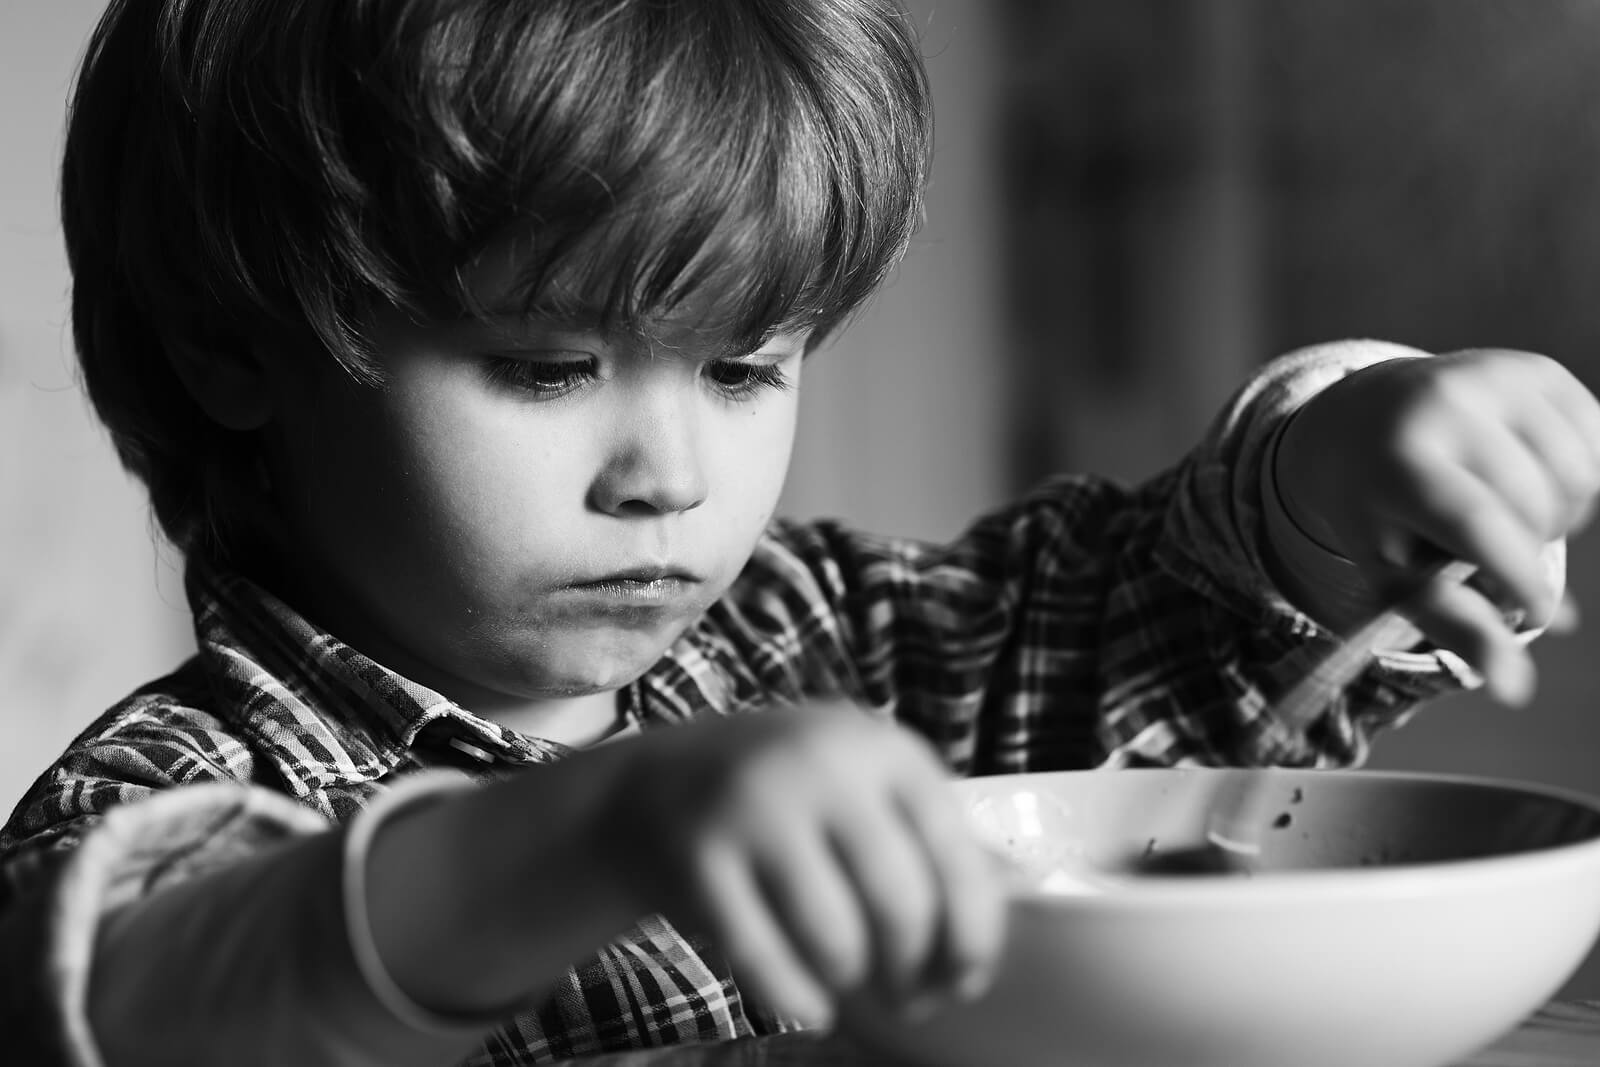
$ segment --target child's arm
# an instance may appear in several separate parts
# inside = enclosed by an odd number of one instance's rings
[[[455,1064],[466,1057],[496,1024],[534,1000],[543,984],[623,930],[641,913],[633,891],[598,871],[594,859],[603,852],[581,836],[594,828],[601,791],[613,785],[578,758],[570,766],[535,772],[480,790],[447,771],[426,775],[386,795],[345,828],[325,831],[240,858],[222,839],[201,846],[221,850],[220,865],[115,908],[100,921],[85,1004],[93,1041],[109,1067],[252,1062],[349,1067]],[[138,815],[138,807],[203,802],[178,789],[111,815]],[[209,786],[213,806],[237,804],[240,790]],[[148,823],[140,836],[154,837],[160,826]]]
[[[378,951],[408,994],[430,1004],[504,1004],[507,990],[527,989],[528,944],[551,964],[585,955],[621,927],[566,922],[562,911],[577,906],[609,921],[660,912],[681,928],[708,934],[756,999],[814,1023],[828,1020],[835,995],[867,982],[912,1011],[983,988],[1000,944],[1004,916],[997,870],[968,831],[943,770],[920,738],[849,708],[814,708],[700,721],[644,735],[524,774],[512,794],[479,797],[476,810],[433,808],[396,827],[391,841],[374,844],[370,885],[405,885],[406,894],[373,899],[372,929]],[[426,842],[476,841],[479,848],[530,833],[540,834],[537,847],[466,885],[450,867],[459,843],[429,854]],[[485,915],[512,915],[503,928],[480,931],[476,944],[459,945],[447,930],[481,924]],[[445,918],[445,930],[423,928],[406,919],[418,912]],[[474,983],[461,976],[475,968],[488,971]],[[503,970],[498,986],[488,985],[495,964]]]
[[[436,1035],[400,1026],[366,990],[344,947],[338,876],[341,836],[310,810],[273,792],[234,783],[211,782],[163,791],[63,825],[7,857],[7,894],[0,908],[0,963],[7,975],[0,1010],[8,1051],[35,1067],[119,1067],[123,1064],[302,1063],[453,1063],[476,1032],[448,1034],[454,1041],[441,1049]]]
[[[257,802],[277,818],[277,835],[306,835],[319,820],[261,791],[218,785],[171,790],[115,810],[80,843],[54,893],[51,962],[74,961],[79,978],[57,994],[73,1055],[37,1061],[123,1066],[251,1061],[348,1066],[458,1063],[497,1022],[535,1001],[556,977],[642,916],[655,911],[716,938],[751,991],[782,1011],[825,1018],[835,995],[866,980],[915,1005],[980,987],[1001,937],[1001,899],[994,870],[965,830],[937,763],[920,740],[860,714],[811,712],[746,716],[657,731],[465,792],[437,783],[398,807],[383,799],[349,825],[274,845],[268,832],[241,847],[239,809]]]
[[[949,546],[930,546],[865,535],[828,523],[780,526],[754,557],[745,578],[708,621],[705,655],[722,662],[762,664],[764,669],[735,683],[736,695],[778,692],[796,702],[814,692],[839,693],[894,713],[933,739],[953,768],[979,773],[1147,763],[1346,765],[1362,762],[1373,734],[1406,716],[1419,700],[1473,680],[1458,659],[1433,649],[1388,652],[1332,704],[1309,735],[1283,729],[1268,712],[1272,704],[1336,638],[1277,582],[1263,511],[1263,480],[1269,455],[1288,419],[1326,388],[1367,368],[1420,352],[1395,345],[1352,341],[1273,360],[1237,393],[1196,449],[1175,468],[1134,489],[1083,476],[1056,479],[1020,503],[983,519]]]

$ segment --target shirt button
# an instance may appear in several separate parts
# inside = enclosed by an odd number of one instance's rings
[[[458,737],[452,736],[447,739],[450,746],[480,762],[487,763],[495,763],[496,757],[489,752]]]

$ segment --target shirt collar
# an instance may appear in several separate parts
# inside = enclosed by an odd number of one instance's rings
[[[380,779],[405,761],[425,731],[455,738],[498,761],[514,764],[551,762],[572,751],[560,743],[526,736],[475,715],[435,691],[387,668],[322,630],[261,585],[238,572],[192,556],[186,571],[186,584],[201,658],[217,691],[218,701],[278,764],[291,791],[302,794],[333,785]],[[688,629],[655,665],[620,694],[623,712],[641,726],[680,722],[704,714],[733,715],[801,696],[790,664],[774,674],[753,670],[751,643],[762,644],[783,627],[764,617],[751,618],[726,599]],[[756,555],[775,550],[765,538]]]
[[[279,766],[291,791],[301,795],[332,786],[382,778],[403,763],[425,729],[462,739],[472,748],[509,763],[547,762],[569,753],[564,745],[527,737],[464,710],[444,696],[385,667],[322,630],[262,586],[239,573],[192,559],[185,576],[199,650],[219,703]]]

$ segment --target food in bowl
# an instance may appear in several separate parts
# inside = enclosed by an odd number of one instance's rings
[[[1587,954],[1600,930],[1600,804],[1574,793],[1476,778],[1369,771],[1144,769],[1001,776],[956,782],[979,834],[1021,872],[1011,907],[1007,949],[995,985],[982,999],[913,1025],[864,995],[845,1005],[841,1025],[897,1061],[927,1067],[1152,1067],[1169,1064],[1187,1067],[1445,1067],[1495,1039],[1552,996]],[[1152,876],[1139,861],[1151,852],[1189,848],[1202,841],[1210,799],[1235,775],[1256,775],[1279,803],[1267,809],[1260,860],[1249,876]]]

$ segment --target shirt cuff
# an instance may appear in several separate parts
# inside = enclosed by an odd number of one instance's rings
[[[517,1006],[502,1007],[490,1012],[472,1015],[437,1012],[415,1001],[399,986],[383,962],[373,938],[368,907],[367,869],[372,842],[385,825],[394,819],[477,785],[470,777],[451,771],[425,771],[408,776],[378,797],[350,821],[342,858],[342,899],[349,946],[359,972],[372,996],[394,1017],[420,1033],[458,1034],[463,1028],[484,1028],[501,1022],[517,1010]]]
[[[1292,414],[1278,425],[1263,457],[1261,472],[1261,500],[1266,540],[1276,561],[1301,585],[1315,590],[1326,617],[1312,620],[1325,629],[1341,628],[1346,623],[1356,624],[1370,617],[1381,605],[1376,592],[1353,561],[1325,546],[1303,530],[1289,514],[1276,476],[1279,450],[1284,434],[1294,418]]]
[[[45,966],[57,1011],[62,1051],[71,1067],[101,1067],[104,1061],[89,1022],[88,998],[96,941],[103,919],[117,908],[206,870],[222,867],[284,840],[325,830],[328,826],[319,815],[285,797],[261,789],[220,782],[173,789],[109,811],[83,839],[63,868],[47,913],[48,933]]]
[[[1373,365],[1399,358],[1427,358],[1427,352],[1382,342],[1354,341],[1314,346],[1272,359],[1235,393],[1180,469],[1157,555],[1165,568],[1177,579],[1266,632],[1294,642],[1326,630],[1289,600],[1269,578],[1264,517],[1266,454],[1282,426],[1303,405],[1342,378]]]

